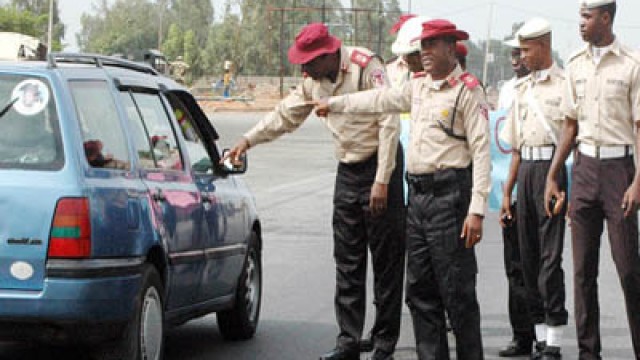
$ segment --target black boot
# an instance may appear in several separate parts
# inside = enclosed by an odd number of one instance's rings
[[[514,339],[497,353],[501,357],[512,357],[526,355],[530,355],[532,350],[532,340],[522,339]]]
[[[544,360],[554,360],[561,359],[562,357],[560,351],[560,347],[552,346],[546,346],[546,347],[542,353],[542,355],[541,359]]]
[[[329,352],[324,354],[320,356],[320,360],[359,360],[360,358],[358,349],[349,349],[335,348]]]

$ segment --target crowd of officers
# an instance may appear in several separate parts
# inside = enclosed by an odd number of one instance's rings
[[[301,65],[305,76],[300,86],[240,139],[228,156],[235,161],[250,148],[296,130],[314,110],[333,135],[338,162],[333,205],[334,258],[336,263],[335,311],[339,329],[335,349],[321,356],[321,360],[360,360],[360,351],[371,351],[370,360],[392,359],[399,335],[403,288],[412,319],[418,359],[449,359],[447,321],[455,338],[457,359],[484,359],[479,308],[476,292],[477,265],[474,247],[482,238],[491,170],[488,106],[482,84],[462,67],[458,58],[467,51],[460,43],[470,36],[447,20],[406,16],[392,29],[398,34],[392,49],[399,59],[387,66],[368,49],[344,46],[323,24],[313,23],[302,28],[288,54],[291,63]],[[514,330],[513,340],[499,356],[531,355],[534,359],[560,359],[563,332],[568,320],[562,259],[565,223],[570,220],[574,271],[575,319],[580,359],[601,359],[597,276],[601,234],[606,220],[612,252],[624,294],[635,357],[640,360],[640,267],[637,208],[640,201],[640,182],[633,155],[638,144],[640,112],[640,54],[621,43],[612,30],[616,9],[616,0],[580,0],[580,32],[586,46],[570,57],[564,70],[552,61],[552,27],[542,18],[529,19],[513,38],[514,70],[525,67],[508,86],[514,91],[505,105],[509,115],[499,137],[512,146],[512,158],[499,221],[505,229],[515,228],[508,250],[505,237],[505,262],[510,288],[510,316]],[[366,267],[369,251],[373,259],[375,322],[368,336],[364,336]],[[573,153],[572,188],[567,188],[566,158]],[[401,128],[409,133],[401,145]],[[403,177],[408,187],[408,197],[403,192]]]

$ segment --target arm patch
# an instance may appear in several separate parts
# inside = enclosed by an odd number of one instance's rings
[[[469,73],[465,73],[460,76],[460,80],[468,87],[466,88],[472,89],[476,88],[480,83],[480,81],[473,75]]]
[[[370,55],[364,53],[357,50],[353,50],[351,54],[350,60],[362,68],[366,68],[366,67],[369,63],[373,57],[374,56]]]

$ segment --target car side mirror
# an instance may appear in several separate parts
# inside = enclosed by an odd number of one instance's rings
[[[230,149],[223,149],[223,158],[226,158],[222,165],[226,173],[231,174],[242,174],[246,172],[247,168],[247,160],[246,153],[241,155],[238,162],[232,161],[231,157],[227,157],[230,151]]]

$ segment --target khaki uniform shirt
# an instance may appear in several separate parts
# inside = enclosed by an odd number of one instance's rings
[[[470,90],[460,78],[464,73],[459,66],[440,85],[428,76],[414,79],[402,89],[388,88],[337,97],[329,99],[330,111],[354,113],[379,112],[411,112],[411,132],[407,164],[408,173],[413,175],[428,174],[441,170],[452,168],[467,168],[473,161],[473,176],[472,195],[469,213],[482,215],[486,212],[488,194],[491,186],[490,175],[491,166],[490,157],[490,140],[488,116],[488,106],[480,84]],[[467,137],[466,142],[448,136],[438,125],[439,120],[447,127],[452,126],[450,119],[458,93],[462,94],[457,107],[453,133]]]
[[[564,118],[563,96],[566,90],[564,71],[554,64],[549,69],[532,73],[518,81],[516,85],[516,97],[506,119],[505,125],[500,132],[501,139],[510,144],[513,148],[518,150],[523,146],[537,147],[548,145],[555,145],[555,141],[559,140]],[[546,129],[543,121],[549,125]],[[553,132],[552,137],[547,129]],[[532,98],[535,103],[531,103]],[[543,115],[544,119],[539,118]]]
[[[569,59],[566,74],[568,87],[565,114],[569,118],[578,120],[578,128],[577,141],[593,145],[635,145],[634,123],[640,119],[640,55],[634,50],[623,45],[616,39],[607,53],[603,55],[598,65],[594,65],[591,47],[587,46]]]
[[[244,135],[252,146],[272,140],[283,134],[297,129],[307,118],[313,109],[313,105],[306,105],[304,101],[319,100],[331,96],[357,92],[362,70],[362,89],[369,89],[389,86],[383,63],[374,57],[363,70],[358,64],[351,61],[351,55],[354,50],[367,54],[373,55],[368,49],[344,47],[340,49],[341,69],[335,84],[327,79],[316,81],[309,77],[304,79],[301,85],[277,105],[275,109]],[[337,158],[343,163],[354,163],[363,161],[378,153],[378,161],[375,181],[382,184],[388,184],[395,165],[399,133],[399,119],[398,115],[378,114],[329,114],[329,116],[320,118],[332,133],[334,140]]]

